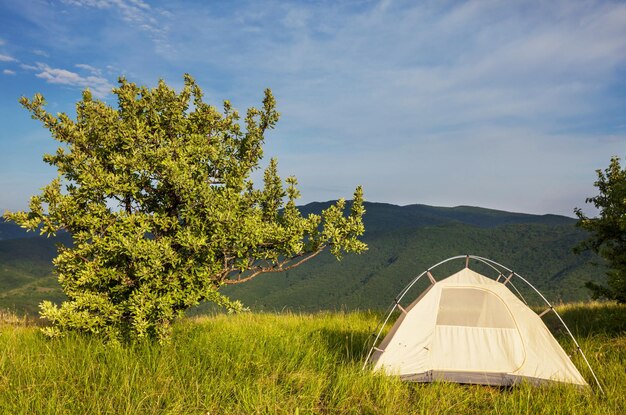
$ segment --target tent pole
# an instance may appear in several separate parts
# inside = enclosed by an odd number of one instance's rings
[[[571,332],[569,328],[555,309],[552,309],[558,318],[561,323],[566,329],[569,335],[573,341],[584,360],[592,375],[598,387],[604,396],[604,391],[597,377],[584,353],[582,349]]]
[[[406,293],[422,276],[426,274],[427,271],[425,271],[412,280],[401,292],[398,298],[394,299],[394,303],[390,306],[390,310],[387,315],[385,319],[381,325],[377,333],[372,346],[369,351],[365,359],[364,364],[362,369],[365,369],[370,358],[373,353],[376,346],[384,328],[388,322],[396,308],[399,302]]]
[[[492,260],[486,258],[478,257],[474,257],[474,258],[491,262],[496,265],[500,266],[510,272],[512,272],[512,276],[516,276],[524,282],[536,292],[541,298],[554,312],[557,317],[561,323],[565,328],[568,334],[576,346],[583,358],[595,381],[601,393],[604,395],[604,391],[597,377],[584,353],[569,328],[565,323],[559,314],[549,301],[542,295],[540,291],[536,288],[527,280],[523,277],[517,273],[512,271],[506,267]]]

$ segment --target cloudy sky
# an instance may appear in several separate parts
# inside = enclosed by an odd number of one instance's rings
[[[607,167],[612,155],[626,157],[626,5],[622,2],[568,1],[304,1],[300,2],[268,1],[34,0],[0,0],[0,210],[25,208],[29,197],[56,175],[40,158],[57,147],[49,135],[18,103],[19,97],[41,92],[48,101],[48,111],[71,113],[82,89],[89,87],[97,97],[115,104],[109,92],[121,74],[139,84],[154,86],[159,79],[180,88],[185,71],[194,76],[205,92],[206,99],[219,106],[227,98],[240,110],[259,104],[265,87],[273,89],[282,117],[276,129],[267,136],[265,155],[277,156],[281,174],[298,176],[303,203],[351,196],[356,185],[363,184],[367,200],[397,204],[470,205],[523,212],[572,215],[573,207],[583,207],[585,198],[594,195],[595,169]]]

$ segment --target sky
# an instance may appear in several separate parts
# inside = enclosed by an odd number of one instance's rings
[[[110,92],[121,75],[133,82],[152,87],[161,79],[180,89],[184,73],[192,74],[205,93],[205,100],[219,107],[226,98],[241,111],[261,104],[264,88],[272,88],[282,120],[266,135],[265,156],[278,158],[280,176],[297,176],[303,203],[351,197],[356,185],[363,185],[366,200],[404,205],[417,203],[441,206],[471,205],[517,212],[572,215],[575,207],[594,213],[584,199],[596,195],[595,170],[607,168],[612,156],[626,157],[626,3],[606,1],[358,1],[290,1],[0,0],[0,212],[26,208],[28,199],[56,175],[56,170],[42,162],[42,154],[56,151],[57,142],[18,102],[19,97],[43,93],[50,113],[64,112],[72,116],[82,90],[88,87],[97,98],[116,105]]]

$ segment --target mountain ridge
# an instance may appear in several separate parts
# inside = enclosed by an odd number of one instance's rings
[[[364,218],[366,232],[378,231],[382,226],[384,229],[395,228],[416,227],[428,225],[438,225],[451,222],[463,223],[483,227],[493,227],[505,224],[520,223],[538,223],[558,225],[576,223],[575,219],[560,215],[550,214],[539,215],[526,213],[512,212],[486,208],[470,206],[443,207],[420,204],[413,204],[401,206],[382,202],[364,202],[366,212]],[[328,201],[326,202],[313,202],[298,207],[303,214],[318,213],[337,201]],[[347,202],[347,208],[351,207],[349,202]]]

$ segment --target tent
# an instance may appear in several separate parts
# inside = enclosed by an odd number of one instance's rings
[[[371,364],[373,368],[409,381],[428,382],[439,380],[461,383],[496,385],[511,385],[523,381],[535,384],[562,382],[583,386],[588,384],[541,319],[546,314],[553,311],[564,326],[587,364],[589,364],[572,334],[554,308],[527,280],[503,266],[486,258],[468,255],[450,258],[432,267],[413,280],[396,299],[367,357],[366,365]],[[513,283],[514,277],[526,283],[549,305],[543,313],[537,314],[527,304]],[[465,258],[465,267],[447,278],[437,281],[430,270],[450,260]],[[431,283],[408,307],[401,307],[401,300],[420,278],[426,275]],[[471,258],[497,271],[497,279],[489,278],[469,268]],[[393,313],[399,311],[400,315],[382,342],[377,344],[383,329]],[[508,287],[513,287],[518,296],[512,292]],[[599,382],[589,367],[600,388]]]

